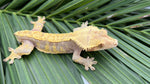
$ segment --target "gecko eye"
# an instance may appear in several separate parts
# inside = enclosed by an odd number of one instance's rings
[[[102,43],[98,46],[101,48],[105,45]]]

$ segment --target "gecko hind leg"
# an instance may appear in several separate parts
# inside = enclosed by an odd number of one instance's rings
[[[33,49],[34,47],[34,45],[32,44],[33,43],[27,40],[25,40],[21,43],[23,44],[21,45],[15,49],[9,47],[8,49],[11,53],[8,57],[3,60],[4,62],[8,62],[6,61],[10,60],[9,63],[10,64],[12,64],[13,63],[15,58],[20,59],[22,55],[29,55]]]
[[[81,24],[81,27],[75,28],[74,27],[73,31],[76,31],[82,28],[84,28],[88,27],[88,21],[84,22]]]
[[[45,23],[45,17],[41,18],[42,17],[38,16],[38,20],[34,22],[34,21],[29,22],[35,26],[33,28],[32,31],[42,31],[43,27]]]
[[[81,28],[87,27],[88,25],[88,21],[85,21],[87,22],[83,22],[81,25]]]

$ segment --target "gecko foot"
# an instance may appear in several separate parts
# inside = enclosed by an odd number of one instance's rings
[[[95,64],[93,65],[97,64],[97,61],[92,61],[94,60],[93,56],[92,58],[87,57],[85,62],[82,64],[85,66],[85,70],[89,70],[89,68],[93,71],[94,70],[96,69],[91,65]]]
[[[45,16],[43,17],[38,16],[38,20],[34,22],[35,21],[30,21],[31,24],[37,24],[35,23],[41,24],[39,23],[43,24],[45,23],[44,19],[45,21]]]
[[[13,64],[15,58],[20,59],[21,57],[21,56],[13,52],[11,52],[10,56],[9,56],[2,61],[7,62],[9,60],[10,60],[9,63],[9,64]]]

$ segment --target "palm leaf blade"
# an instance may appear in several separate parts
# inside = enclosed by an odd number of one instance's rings
[[[3,68],[1,56],[1,51],[0,53],[0,83],[3,84],[5,83],[5,80]]]
[[[148,0],[100,0],[80,0],[82,1],[74,0],[69,1],[53,0],[45,0],[37,1],[39,0],[25,1],[15,0],[11,1],[7,1],[0,1],[0,37],[1,42],[0,43],[1,48],[0,53],[0,83],[3,84],[39,84],[72,84],[84,84],[81,76],[85,78],[90,84],[119,84],[117,83],[126,84],[148,84],[150,81],[150,58],[149,45],[150,41],[149,26],[149,10],[144,7],[150,6]],[[117,47],[112,49],[93,52],[82,52],[81,55],[86,58],[87,56],[91,57],[95,57],[95,60],[98,61],[98,64],[93,66],[96,68],[96,71],[85,71],[84,66],[73,62],[72,59],[72,54],[47,54],[40,52],[35,49],[33,51],[30,55],[24,56],[19,60],[15,60],[14,64],[10,65],[7,63],[3,63],[1,58],[9,56],[8,47],[16,48],[19,44],[16,39],[13,33],[20,30],[30,30],[34,27],[29,21],[36,21],[38,16],[42,16],[46,16],[46,22],[44,26],[43,32],[56,33],[65,33],[72,32],[74,28],[78,27],[83,23],[80,21],[89,21],[89,24],[99,26],[97,27],[101,29],[103,27],[108,30],[108,34],[112,37],[117,39],[119,43]]]

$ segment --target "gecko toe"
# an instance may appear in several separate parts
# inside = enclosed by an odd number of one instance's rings
[[[38,16],[37,15],[38,19],[42,19],[40,18],[42,17]]]
[[[93,57],[91,58],[92,62],[95,58]]]
[[[85,70],[88,71],[89,69],[89,67],[87,66],[85,66]]]
[[[96,65],[97,63],[97,61],[93,61],[93,64]]]
[[[93,66],[90,66],[90,68],[93,72],[95,69]]]
[[[21,59],[21,56],[19,56],[15,58],[20,59]]]
[[[6,58],[2,60],[4,61],[5,62],[6,62],[10,59]]]
[[[35,22],[34,21],[30,21],[31,24],[35,24]]]
[[[13,64],[14,60],[15,59],[11,59],[9,62],[9,64]]]
[[[8,48],[8,49],[10,52],[14,50],[13,48],[9,47]]]

